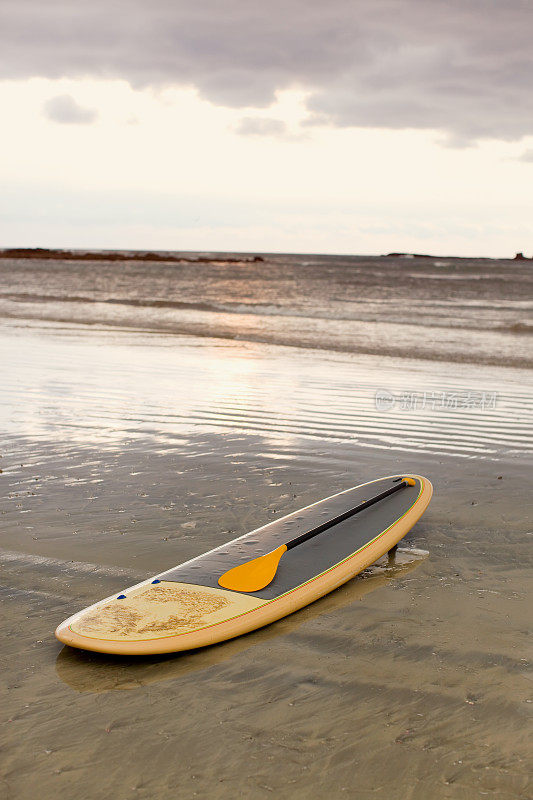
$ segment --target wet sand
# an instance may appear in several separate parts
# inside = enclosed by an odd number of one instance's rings
[[[130,334],[6,327],[0,334],[7,364],[0,399],[4,437],[0,515],[4,641],[1,677],[5,724],[1,733],[3,794],[8,798],[150,798],[171,791],[180,797],[398,798],[530,798],[528,755],[532,678],[527,659],[532,520],[529,394],[513,370],[455,373],[422,363],[410,366],[421,387],[451,385],[500,391],[497,408],[449,413],[395,409],[378,413],[372,405],[376,388],[399,392],[408,367],[356,357],[326,357],[231,343],[196,346],[192,340],[154,338],[149,345]],[[310,607],[263,630],[206,650],[157,659],[112,659],[65,649],[51,635],[60,620],[96,599],[336,491],[378,476],[414,470],[431,478],[436,492],[427,513],[407,537],[397,562],[381,564]],[[165,389],[162,353],[171,373]]]

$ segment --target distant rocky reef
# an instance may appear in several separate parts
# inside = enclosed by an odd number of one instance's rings
[[[93,261],[131,261],[154,262],[189,263],[255,263],[265,261],[262,256],[239,257],[218,255],[208,256],[178,256],[166,253],[136,251],[131,253],[112,251],[83,251],[40,248],[12,248],[0,250],[0,258],[25,259]]]
[[[393,252],[385,254],[385,257],[406,258],[410,259],[413,258],[422,258],[426,259],[431,258],[445,258],[449,259],[462,258],[455,256],[438,256],[426,254],[411,253],[401,252]],[[533,259],[526,256],[521,252],[517,252],[513,260],[517,260],[522,261],[522,260],[529,261]]]
[[[400,252],[391,252],[386,254],[386,257],[407,258],[434,258],[434,256],[427,254],[410,253]]]

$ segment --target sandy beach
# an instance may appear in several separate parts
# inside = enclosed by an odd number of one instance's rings
[[[527,595],[531,559],[533,394],[525,362],[529,340],[522,333],[516,362],[505,364],[506,340],[479,365],[452,327],[439,352],[439,336],[424,328],[434,359],[361,350],[353,338],[350,352],[318,345],[322,323],[309,322],[309,340],[296,347],[278,341],[287,327],[274,321],[271,340],[255,341],[245,321],[240,335],[223,336],[224,319],[198,336],[189,331],[156,329],[142,308],[135,321],[115,316],[113,304],[99,304],[89,325],[83,303],[80,322],[70,317],[71,300],[46,302],[38,315],[36,301],[5,299],[10,304],[0,328],[3,375],[0,410],[3,433],[0,554],[3,598],[2,706],[7,719],[2,731],[3,793],[6,798],[151,798],[170,790],[185,798],[352,797],[364,800],[468,800],[485,796],[506,800],[530,797],[527,730],[532,700],[526,634],[530,616]],[[430,477],[436,491],[428,511],[407,537],[394,563],[386,560],[313,605],[269,627],[216,647],[169,657],[130,659],[109,658],[63,648],[53,637],[55,626],[71,613],[104,596],[330,494],[376,477],[411,470]]]

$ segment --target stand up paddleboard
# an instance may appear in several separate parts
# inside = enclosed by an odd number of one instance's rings
[[[56,636],[62,642],[73,647],[105,653],[131,655],[163,654],[206,646],[232,638],[269,624],[311,603],[349,580],[396,546],[423,514],[432,496],[432,485],[427,479],[416,475],[399,475],[376,480],[339,493],[278,520],[97,603],[69,618],[56,629]]]

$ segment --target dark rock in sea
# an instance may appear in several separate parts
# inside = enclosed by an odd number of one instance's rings
[[[517,252],[513,260],[532,260],[527,257],[524,256],[523,252]]]
[[[392,252],[386,254],[386,257],[409,258],[434,258],[436,257],[428,254],[407,253],[403,252]]]
[[[42,259],[88,261],[131,261],[177,263],[250,263],[263,262],[264,258],[260,256],[246,257],[226,256],[222,254],[215,256],[201,256],[193,257],[179,256],[158,252],[129,252],[81,251],[39,248],[12,248],[0,250],[0,258],[27,259]]]

